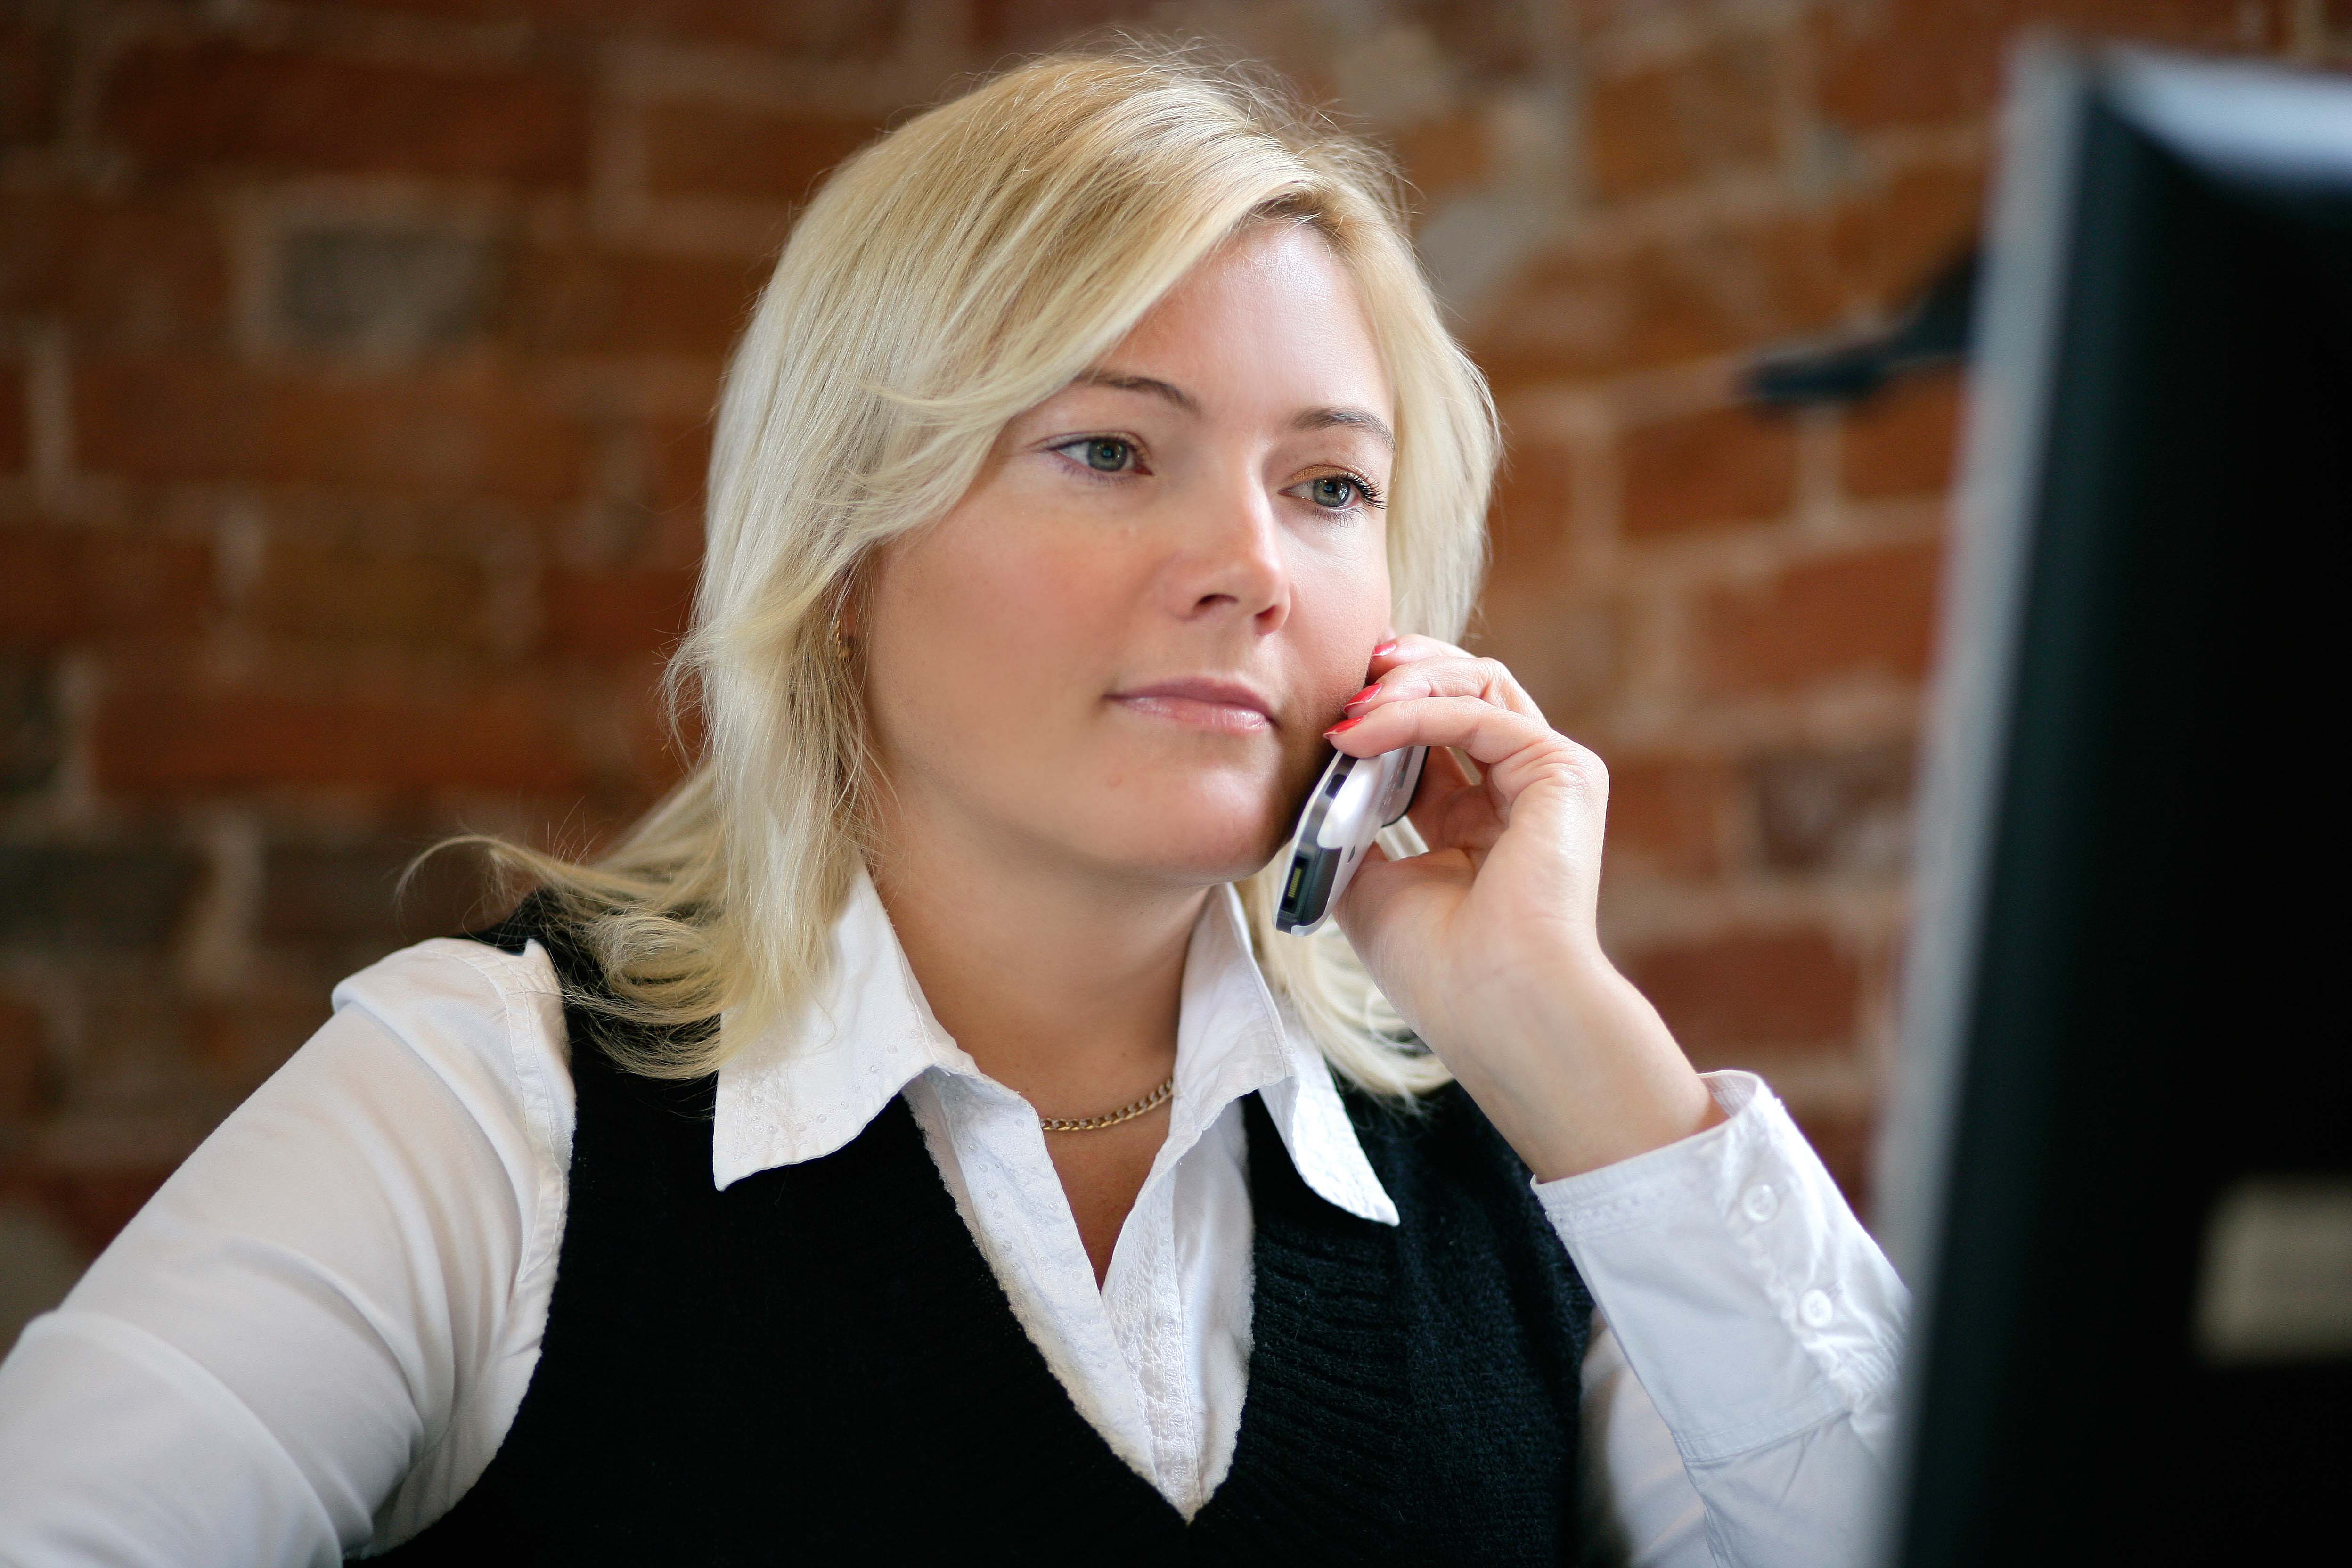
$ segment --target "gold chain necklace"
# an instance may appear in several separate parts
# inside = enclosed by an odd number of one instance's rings
[[[1165,1101],[1172,1092],[1174,1078],[1172,1071],[1170,1078],[1146,1096],[1129,1105],[1101,1115],[1083,1118],[1039,1118],[1043,1130],[1048,1132],[1068,1132],[1098,1130],[1118,1124],[1143,1115]]]

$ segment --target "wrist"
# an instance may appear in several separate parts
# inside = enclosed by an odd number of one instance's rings
[[[1594,945],[1589,952],[1556,954],[1549,962],[1520,968],[1535,984],[1496,997],[1475,1051],[1444,1052],[1462,1084],[1540,1181],[1581,1174],[1689,1137],[1726,1120],[1706,1085],[1684,1055],[1653,1006]]]

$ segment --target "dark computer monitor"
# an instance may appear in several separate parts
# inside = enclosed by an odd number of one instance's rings
[[[2352,609],[2352,82],[2309,74],[2042,45],[2020,57],[1982,290],[1961,501],[1929,758],[1902,1058],[1882,1154],[1881,1228],[1916,1295],[1902,1454],[1879,1541],[1887,1565],[2070,1564],[2352,1560],[2342,1511],[2352,1405],[2352,965],[2347,951],[2347,637]]]

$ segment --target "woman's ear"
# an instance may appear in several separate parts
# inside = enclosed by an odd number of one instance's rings
[[[852,573],[828,596],[828,642],[833,657],[845,665],[850,658],[861,626],[861,596],[856,591],[857,574]]]
[[[844,574],[829,595],[831,631],[835,641],[854,641],[863,629],[867,566],[864,560]]]

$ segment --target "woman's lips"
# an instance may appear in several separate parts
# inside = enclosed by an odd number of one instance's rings
[[[1235,682],[1198,679],[1160,683],[1112,693],[1109,700],[1145,716],[1213,732],[1238,734],[1257,733],[1272,729],[1271,704],[1247,687]]]

